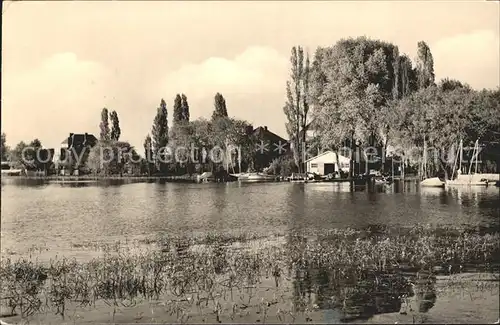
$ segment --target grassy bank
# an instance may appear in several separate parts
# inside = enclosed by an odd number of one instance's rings
[[[469,230],[420,228],[416,229],[379,229],[375,231],[339,230],[323,234],[288,234],[284,246],[264,246],[256,250],[244,244],[235,247],[235,243],[250,243],[257,238],[241,236],[235,237],[216,235],[194,238],[156,238],[152,247],[158,248],[140,252],[121,247],[106,247],[102,256],[86,262],[79,262],[62,258],[41,263],[34,257],[16,260],[2,259],[0,270],[3,311],[15,315],[15,319],[44,319],[75,320],[75,315],[96,314],[94,321],[135,321],[123,317],[126,309],[130,311],[127,317],[134,318],[134,311],[151,304],[162,310],[162,322],[182,322],[196,320],[200,322],[233,321],[237,318],[252,322],[273,319],[280,321],[309,321],[314,313],[323,309],[337,310],[342,321],[368,318],[376,314],[398,312],[409,297],[421,295],[425,309],[434,304],[436,296],[436,274],[459,274],[472,269],[483,271],[497,271],[499,260],[499,233],[479,233]]]

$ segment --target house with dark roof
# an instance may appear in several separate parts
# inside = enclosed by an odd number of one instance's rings
[[[256,142],[255,153],[255,163],[254,167],[258,170],[262,169],[269,166],[272,161],[277,158],[287,155],[291,155],[290,145],[288,141],[269,130],[266,126],[261,126],[254,129],[252,133]]]
[[[67,145],[67,149],[75,148],[79,148],[83,147],[88,146],[92,147],[96,145],[98,141],[96,137],[93,135],[88,133],[80,134],[70,133],[69,137],[62,142],[63,145]]]
[[[80,134],[70,133],[68,138],[67,138],[61,142],[60,154],[58,160],[61,162],[65,162],[66,168],[67,166],[70,170],[74,161],[75,162],[77,158],[81,156],[83,150],[88,150],[96,145],[98,141],[94,135],[87,133]]]

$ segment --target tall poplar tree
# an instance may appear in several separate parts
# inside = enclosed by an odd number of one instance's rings
[[[218,93],[217,93],[214,98],[214,111],[212,116],[212,120],[213,119],[220,117],[227,117],[228,115],[227,111],[226,102],[222,94]]]
[[[145,139],[144,142],[143,147],[144,145],[144,151],[147,169],[148,175],[151,175],[152,165],[153,152],[152,145],[152,140],[149,134],[148,134]]]
[[[308,55],[304,64],[304,52],[302,46],[294,47],[292,49],[290,58],[291,66],[291,74],[286,86],[287,100],[283,109],[287,118],[286,129],[289,137],[292,142],[292,147],[295,163],[301,173],[304,170],[303,163],[306,136],[307,120],[309,109],[309,94],[310,64]]]
[[[154,119],[152,129],[153,151],[156,159],[156,163],[162,173],[164,170],[165,163],[161,163],[160,159],[164,159],[166,147],[168,143],[168,120],[166,103],[163,98],[161,100],[160,105],[157,109],[157,113]]]
[[[112,124],[110,139],[114,141],[118,141],[120,137],[121,133],[121,130],[119,124],[119,119],[116,111],[112,111],[110,115],[111,124]]]
[[[105,141],[110,140],[109,118],[108,108],[103,108],[101,112],[100,132],[100,140]]]
[[[181,104],[182,108],[182,112],[183,120],[187,122],[189,122],[190,118],[189,106],[186,95],[182,93],[181,98],[182,102]]]
[[[417,53],[417,70],[418,88],[423,89],[435,84],[434,63],[432,54],[430,49],[428,45],[424,41],[420,41],[417,45],[418,48]]]
[[[0,157],[1,157],[1,161],[7,161],[8,155],[8,148],[6,145],[6,134],[4,133],[1,134],[1,139],[0,148],[1,152]]]
[[[180,94],[177,94],[174,101],[173,112],[173,124],[176,125],[183,120],[182,101]]]

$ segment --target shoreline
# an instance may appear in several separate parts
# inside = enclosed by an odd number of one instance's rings
[[[54,175],[46,176],[22,176],[2,175],[0,179],[7,180],[17,180],[21,181],[30,180],[43,181],[58,182],[62,183],[67,182],[88,182],[115,181],[126,181],[130,180],[137,181],[157,181],[184,182],[199,183],[198,176],[200,175],[177,175],[155,176],[92,176],[88,175],[78,176],[58,176]],[[317,180],[305,182],[300,183],[347,183],[356,181],[357,179],[342,178],[344,179]],[[413,182],[418,180],[418,177],[410,176],[411,177],[399,178],[395,177],[394,180],[398,182]],[[268,180],[264,181],[239,181],[243,183],[255,183],[284,182],[288,183],[291,181],[283,180]],[[239,180],[229,181],[227,182],[238,182]]]

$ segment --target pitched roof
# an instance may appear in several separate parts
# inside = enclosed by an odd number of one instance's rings
[[[310,161],[318,158],[327,154],[333,153],[333,151],[329,150],[326,151],[314,157],[312,157],[306,160],[305,162],[309,162]]]
[[[74,140],[76,142],[78,142],[83,143],[85,138],[85,134],[73,134]],[[87,141],[91,140],[89,141],[96,142],[97,140],[97,138],[92,134],[88,133],[86,134],[87,138]],[[67,137],[60,143],[63,144],[68,144],[69,137]]]
[[[310,161],[314,160],[328,154],[332,154],[335,153],[335,152],[331,150],[328,150],[314,157],[312,157],[308,159],[305,161],[306,163]],[[344,156],[339,153],[339,160],[342,157],[346,159],[350,159],[349,158]]]
[[[280,141],[284,142],[288,142],[287,140],[274,133],[268,129],[264,127],[261,126],[253,130],[254,135],[261,136],[269,136],[277,139]]]

